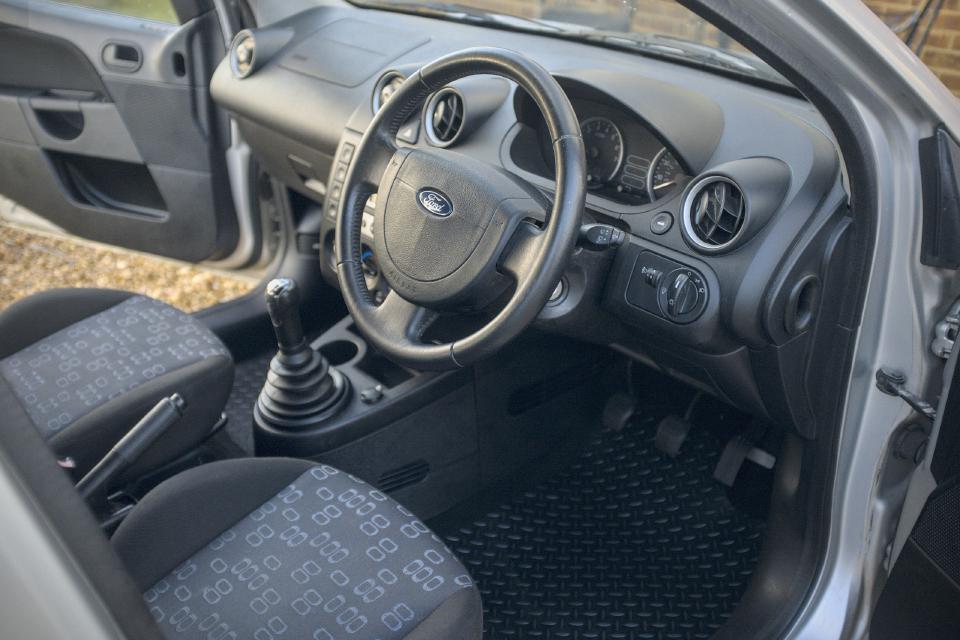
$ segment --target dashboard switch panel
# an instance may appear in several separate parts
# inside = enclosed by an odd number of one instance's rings
[[[682,267],[672,272],[664,279],[659,288],[658,298],[660,309],[664,316],[676,322],[683,323],[690,322],[700,315],[705,307],[707,288],[702,276],[690,268]]]
[[[707,305],[708,297],[708,288],[704,277],[696,270],[664,257],[650,251],[642,251],[637,257],[627,289],[626,300],[631,305],[679,324],[689,323],[697,319],[703,312]]]

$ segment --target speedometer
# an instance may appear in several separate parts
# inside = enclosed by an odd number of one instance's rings
[[[651,164],[647,180],[648,195],[651,202],[658,200],[673,191],[684,177],[685,173],[678,160],[665,146],[658,153]]]
[[[612,181],[619,171],[622,165],[624,156],[624,146],[622,134],[616,125],[609,119],[602,117],[593,117],[585,120],[580,124],[586,149],[587,167],[587,187],[592,189],[600,187]]]

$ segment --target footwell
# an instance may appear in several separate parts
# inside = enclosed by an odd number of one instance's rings
[[[711,478],[720,451],[718,442],[705,430],[693,430],[676,460],[663,456],[653,445],[655,425],[652,419],[634,421],[622,433],[598,433],[567,466],[557,469],[467,525],[446,529],[446,541],[467,565],[481,588],[485,607],[486,638],[645,639],[709,638],[725,621],[737,605],[756,566],[762,540],[763,524],[733,508],[723,488]]]

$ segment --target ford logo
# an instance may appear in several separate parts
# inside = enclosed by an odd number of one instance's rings
[[[444,195],[435,189],[424,188],[419,191],[417,195],[420,204],[425,210],[434,215],[441,217],[448,217],[453,211],[453,203]]]

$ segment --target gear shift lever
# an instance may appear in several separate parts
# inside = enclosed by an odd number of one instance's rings
[[[262,427],[270,429],[295,430],[314,426],[337,413],[348,398],[349,381],[338,371],[330,366],[324,357],[309,346],[303,331],[300,315],[300,293],[296,281],[289,278],[278,278],[269,282],[266,288],[266,303],[278,344],[278,353],[271,361],[267,379],[258,399],[254,412],[255,421]]]
[[[300,298],[298,284],[291,278],[279,278],[270,281],[267,286],[265,297],[268,310],[278,342],[280,352],[287,354],[296,354],[303,350],[305,339],[299,312]]]

